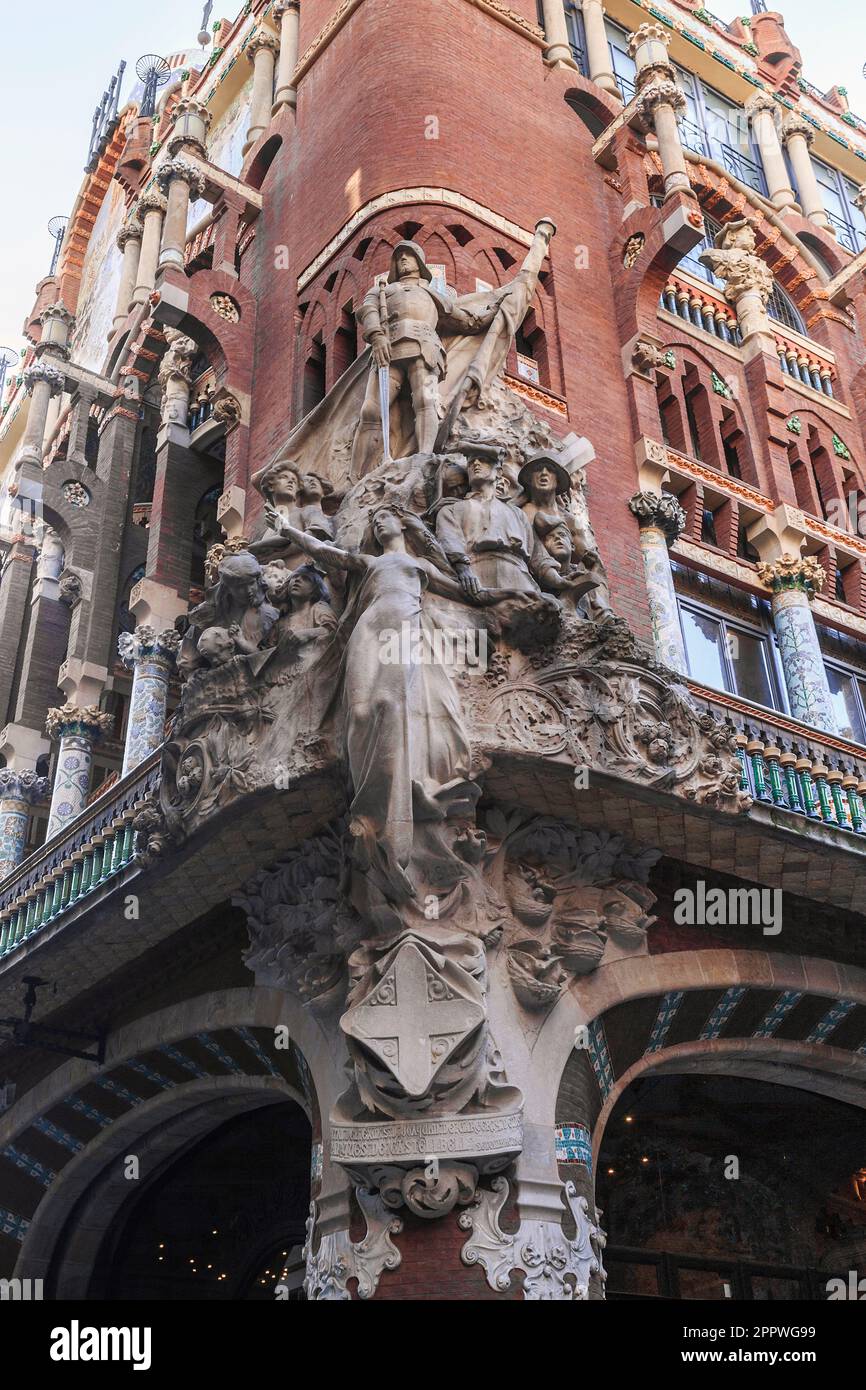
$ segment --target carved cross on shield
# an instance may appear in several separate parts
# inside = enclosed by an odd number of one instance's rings
[[[486,1014],[482,989],[472,975],[419,942],[409,939],[400,944],[385,963],[379,983],[340,1020],[344,1032],[371,1052],[391,1073],[408,1097],[420,1098],[428,1091],[437,1073],[458,1048],[483,1022]]]

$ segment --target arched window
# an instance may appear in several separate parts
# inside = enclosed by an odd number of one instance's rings
[[[683,269],[692,274],[723,290],[725,286],[699,258],[701,252],[713,248],[715,236],[720,232],[723,224],[704,213],[705,235],[682,259],[680,264]],[[768,316],[787,328],[807,336],[804,322],[795,305],[779,284],[775,283],[767,305]]]

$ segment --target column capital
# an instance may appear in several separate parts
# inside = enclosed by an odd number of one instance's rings
[[[205,104],[191,97],[182,97],[175,107],[172,113],[174,124],[168,140],[168,152],[173,158],[184,146],[191,146],[205,156],[207,135],[212,119],[212,113]]]
[[[156,178],[160,188],[166,191],[174,180],[181,180],[187,184],[190,201],[200,198],[204,191],[205,179],[201,172],[183,158],[170,158],[161,163],[156,173]]]
[[[672,494],[640,491],[629,500],[629,508],[638,520],[641,529],[652,527],[662,531],[669,546],[673,544],[685,528],[687,519],[683,508]]]
[[[792,590],[803,592],[810,601],[822,588],[826,577],[825,572],[814,556],[808,555],[796,556],[787,552],[774,562],[760,562],[757,567],[759,580],[775,593]]]
[[[2,768],[0,772],[0,802],[15,801],[30,805],[45,800],[50,789],[50,780],[31,771]]]
[[[787,114],[782,123],[782,133],[783,139],[786,143],[792,136],[802,135],[809,146],[814,142],[815,128],[801,112],[794,110]]]
[[[26,391],[32,395],[35,386],[41,381],[49,385],[51,397],[64,391],[66,378],[64,373],[47,361],[40,360],[27,367],[22,375]]]
[[[279,50],[279,40],[276,35],[262,28],[252,39],[246,48],[246,55],[249,61],[253,63],[257,54],[263,50],[269,50],[276,57]]]
[[[143,233],[143,227],[137,217],[133,216],[126,221],[117,234],[116,239],[116,245],[121,251],[125,250],[127,243],[132,240],[141,240]]]
[[[285,14],[290,11],[300,12],[300,0],[275,0],[273,8],[273,15],[276,20],[281,21]]]
[[[745,105],[744,109],[750,121],[755,116],[763,112],[767,112],[774,116],[781,116],[781,110],[778,103],[769,93],[758,91],[752,95]]]
[[[672,81],[675,71],[668,54],[671,35],[667,27],[653,21],[643,23],[628,36],[628,51],[636,65],[636,81],[638,89],[651,81],[657,73]]]
[[[673,78],[662,77],[652,80],[639,90],[635,98],[635,110],[646,130],[653,130],[655,121],[655,113],[660,106],[669,106],[675,113],[686,109],[686,96]]]
[[[149,624],[139,624],[134,631],[121,633],[118,639],[118,651],[122,661],[129,669],[133,669],[139,662],[146,660],[158,661],[169,669],[173,667],[180,643],[180,634],[173,628],[167,628],[159,632]]]
[[[110,714],[101,711],[95,706],[79,706],[68,702],[63,706],[49,709],[45,726],[47,737],[54,739],[60,739],[77,734],[95,741],[107,732],[112,722]]]
[[[137,210],[141,215],[153,211],[157,211],[164,215],[167,209],[167,200],[156,187],[150,187],[143,192],[138,201]]]
[[[46,322],[57,321],[62,322],[68,333],[75,321],[75,315],[62,302],[58,301],[44,308],[39,317],[39,322],[45,327]]]

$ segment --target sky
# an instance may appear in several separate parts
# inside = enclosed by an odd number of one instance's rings
[[[122,58],[127,64],[120,104],[132,88],[136,58],[148,52],[169,53],[194,47],[203,9],[199,0],[147,0],[144,5],[111,5],[91,0],[22,0],[5,6],[0,61],[0,108],[3,116],[5,209],[0,228],[0,345],[22,352],[22,325],[33,304],[35,285],[49,270],[53,244],[47,230],[48,219],[57,214],[68,215],[81,184],[95,106]],[[866,59],[866,7],[861,0],[779,0],[789,34],[804,56],[804,75],[823,91],[838,83],[848,88],[851,109],[866,118],[866,82],[861,71]],[[709,0],[712,12],[727,20],[750,9],[745,0]],[[234,17],[242,0],[216,0],[211,18]]]

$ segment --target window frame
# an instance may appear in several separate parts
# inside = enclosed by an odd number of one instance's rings
[[[856,256],[866,248],[866,216],[855,207],[848,190],[855,187],[852,180],[836,168],[810,153],[810,157],[822,198],[822,205],[833,226],[839,234],[839,240],[844,249]],[[831,184],[842,210],[842,216],[835,210],[827,207],[823,194]],[[825,183],[820,176],[821,171],[830,176]]]
[[[866,697],[861,689],[861,683],[866,686],[866,671],[850,665],[836,658],[828,658],[822,650],[821,655],[825,671],[831,669],[851,679],[857,700],[861,723],[864,733],[864,738],[862,742],[853,735],[839,735],[862,747],[866,747]]]
[[[698,680],[692,673],[685,629],[682,616],[684,610],[691,610],[720,624],[722,629],[723,640],[720,654],[725,678],[729,683],[722,691],[770,713],[790,715],[790,709],[778,645],[774,629],[750,623],[739,618],[731,619],[723,612],[688,595],[676,593],[678,618],[690,679]],[[769,654],[767,669],[773,693],[778,703],[774,705],[766,705],[743,694],[737,689],[734,671],[729,653],[728,636],[729,629],[738,630],[764,643]]]

